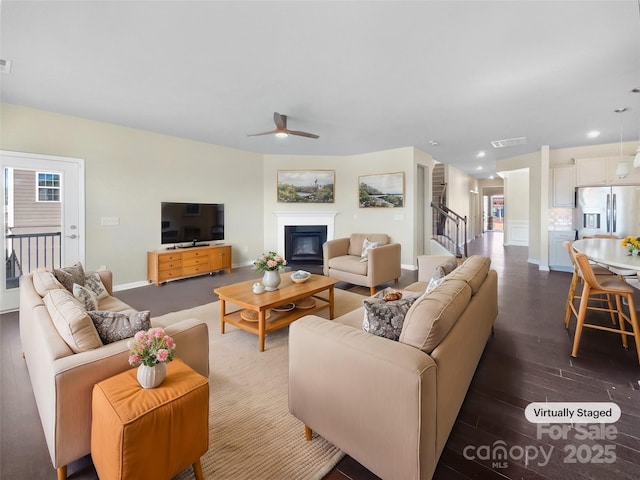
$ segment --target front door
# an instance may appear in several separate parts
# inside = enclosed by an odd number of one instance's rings
[[[2,247],[3,253],[0,264],[0,313],[15,310],[19,307],[19,276],[40,267],[55,268],[72,265],[79,261],[84,262],[84,162],[80,159],[4,151],[0,151],[0,169],[3,179],[1,188],[4,208],[1,220],[3,237]]]

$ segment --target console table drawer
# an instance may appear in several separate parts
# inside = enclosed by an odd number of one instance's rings
[[[210,255],[208,250],[192,250],[194,251],[189,251],[182,253],[182,256],[183,260],[188,260],[198,258],[206,258]]]
[[[173,262],[182,260],[182,254],[180,253],[174,253],[170,254],[166,254],[160,255],[158,257],[158,263],[160,264]]]
[[[196,265],[182,268],[182,275],[185,276],[196,275],[205,273],[209,273],[210,269],[208,263],[205,265]]]
[[[158,266],[158,270],[160,271],[173,270],[180,270],[182,267],[183,262],[179,260],[178,261],[164,262],[159,263]]]
[[[185,258],[182,263],[183,268],[186,268],[195,266],[199,265],[208,267],[210,262],[208,256],[205,257],[202,256],[195,258]]]
[[[180,269],[176,269],[166,270],[158,272],[158,281],[162,281],[175,278],[182,276],[182,269],[178,268]]]

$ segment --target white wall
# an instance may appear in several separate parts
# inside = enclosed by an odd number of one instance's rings
[[[529,246],[529,232],[530,228],[529,221],[530,217],[529,198],[529,169],[521,169],[504,173],[504,190],[505,202],[504,209],[505,213],[504,222],[505,230],[504,235],[505,245]]]
[[[348,236],[352,233],[388,233],[394,242],[402,243],[402,265],[408,267],[415,265],[413,228],[415,204],[414,168],[414,148],[409,147],[392,150],[347,156],[308,156],[286,155],[264,155],[264,190],[263,199],[264,231],[264,250],[275,250],[277,246],[277,218],[274,213],[290,213],[305,212],[336,213],[335,222],[335,238]],[[277,170],[326,170],[335,170],[334,204],[294,204],[277,202]],[[359,184],[358,177],[364,175],[403,172],[405,181],[404,208],[359,208],[358,193]]]
[[[114,282],[119,285],[144,281],[147,275],[146,251],[160,247],[160,201],[211,202],[225,204],[225,241],[233,246],[233,264],[246,264],[263,252],[262,236],[255,233],[263,230],[262,200],[263,196],[262,155],[124,127],[2,103],[1,116],[2,133],[0,148],[6,150],[81,158],[85,159],[86,179],[86,268],[93,269],[103,264],[114,271]],[[121,222],[116,226],[101,226],[100,218],[117,216]]]

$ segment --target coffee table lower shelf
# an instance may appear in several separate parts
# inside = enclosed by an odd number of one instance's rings
[[[264,335],[269,333],[286,327],[296,320],[306,315],[314,314],[330,307],[330,302],[322,297],[312,296],[316,300],[316,304],[313,308],[303,309],[296,308],[290,311],[284,312],[277,312],[271,309],[269,319],[264,322],[264,330],[261,334],[260,327],[260,321],[248,321],[241,318],[241,310],[225,314],[223,318],[224,323],[229,324],[258,336],[260,340],[260,351],[264,351]]]

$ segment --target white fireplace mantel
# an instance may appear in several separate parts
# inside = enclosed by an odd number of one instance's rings
[[[327,240],[334,240],[335,222],[335,218],[337,212],[285,212],[275,212],[274,214],[277,218],[278,252],[284,253],[285,249],[285,226],[306,225],[323,225],[327,227]]]

